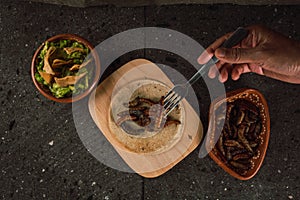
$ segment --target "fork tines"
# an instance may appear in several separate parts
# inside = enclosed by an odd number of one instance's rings
[[[172,91],[169,91],[165,97],[163,103],[164,101],[164,107],[166,114],[165,112],[165,116],[166,116],[177,106],[181,99],[181,96],[180,96],[176,93],[171,90]]]

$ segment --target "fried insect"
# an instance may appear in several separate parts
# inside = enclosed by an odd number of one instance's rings
[[[247,100],[243,99],[239,99],[235,101],[236,105],[238,105],[240,109],[242,109],[247,110],[251,112],[255,115],[258,116],[259,114],[259,109],[251,102]]]
[[[167,119],[164,125],[164,127],[165,127],[169,126],[173,124],[178,125],[182,123],[178,120],[176,120],[172,119],[174,120],[168,119],[170,120]]]
[[[151,124],[149,128],[152,129],[149,131],[156,131],[160,129],[165,125],[166,119],[164,116],[164,110],[162,101],[159,101],[159,104],[155,104],[150,108],[149,113],[149,117],[151,120]]]
[[[225,150],[223,144],[223,135],[220,135],[220,137],[218,141],[217,140],[217,145],[219,150],[224,157],[225,155]]]
[[[231,158],[235,161],[242,159],[248,159],[252,156],[250,154],[246,153],[240,153],[242,154],[238,154],[232,157],[234,158]]]
[[[239,140],[249,152],[253,153],[253,151],[250,145],[249,144],[248,140],[245,138],[244,134],[246,127],[244,126],[240,126],[240,128],[238,130],[238,138]]]
[[[137,97],[133,100],[127,103],[122,104],[124,105],[124,106],[129,108],[133,108],[143,103],[145,103],[149,105],[150,106],[154,105],[156,103],[151,100],[146,98],[140,98],[139,96]]]
[[[228,162],[231,163],[229,164],[238,169],[247,170],[248,170],[250,166],[239,162],[233,161]]]
[[[240,125],[243,121],[245,116],[245,112],[242,110],[241,109],[238,113],[237,122],[236,120],[236,125]]]
[[[132,120],[130,121],[134,121],[138,118],[137,117],[129,115],[126,115],[120,118],[116,121],[116,124],[120,126],[122,124],[127,121]]]
[[[140,134],[145,131],[149,131],[151,132],[160,130],[165,127],[172,125],[179,125],[181,122],[172,118],[168,116],[164,116],[163,97],[157,102],[146,98],[142,98],[138,96],[130,102],[122,104],[128,109],[117,114],[118,118],[115,123],[122,128],[126,132],[129,134],[136,135]],[[133,126],[132,122],[134,122],[137,126]]]
[[[226,149],[226,159],[228,160],[232,160],[232,153],[231,153],[233,149],[233,147],[229,147],[227,148]]]
[[[239,142],[235,140],[229,140],[231,139],[227,140],[224,142],[225,147],[226,146],[231,147],[243,148],[243,147]]]
[[[247,150],[244,148],[240,149],[234,148],[232,151],[232,156],[234,156],[240,154],[247,153]]]
[[[261,141],[259,137],[261,133],[262,127],[260,112],[257,106],[251,102],[247,100],[243,99],[238,99],[233,102],[229,103],[227,107],[225,121],[220,137],[217,142],[215,148],[218,150],[213,152],[218,153],[226,165],[234,170],[238,173],[242,175],[246,174],[248,170],[252,167],[251,161],[255,156],[259,154],[258,147]],[[222,124],[217,120],[225,120],[216,115],[216,126]]]

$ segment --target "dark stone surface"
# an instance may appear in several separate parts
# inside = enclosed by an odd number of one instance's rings
[[[1,170],[0,189],[1,199],[142,199],[300,199],[299,161],[300,103],[300,86],[285,83],[252,74],[243,75],[239,81],[228,81],[225,89],[229,91],[244,87],[255,88],[263,93],[269,104],[271,120],[271,136],[266,158],[258,174],[249,181],[240,181],[233,178],[216,165],[209,157],[198,159],[198,149],[165,174],[155,179],[146,179],[137,175],[117,171],[98,162],[83,146],[77,134],[72,118],[72,105],[54,103],[46,99],[35,89],[30,76],[30,62],[35,49],[48,37],[65,32],[79,34],[95,45],[115,34],[131,28],[147,26],[159,26],[174,29],[190,36],[204,46],[208,45],[219,36],[240,26],[257,23],[265,24],[291,37],[300,40],[300,29],[299,18],[300,6],[244,6],[222,5],[184,5],[153,7],[119,8],[111,6],[84,8],[74,8],[36,3],[30,3],[14,1],[1,1],[0,5],[0,40],[1,44],[0,59],[0,101],[1,105],[0,142],[0,166]],[[207,123],[207,112],[209,104],[206,100],[208,94],[201,95],[205,88],[200,80],[195,87],[201,101],[201,115],[205,128]],[[163,60],[171,64],[175,61],[147,51],[146,57]],[[191,70],[187,69],[186,74],[193,74]]]
[[[140,199],[142,195],[142,179],[139,175],[120,172],[109,168],[96,160],[81,143],[75,128],[72,116],[72,106],[68,104],[61,104],[52,102],[44,98],[35,88],[31,80],[30,73],[31,59],[36,48],[48,37],[61,33],[74,33],[82,36],[93,44],[97,44],[108,37],[130,28],[144,26],[144,8],[125,8],[105,7],[99,8],[95,7],[86,9],[35,3],[21,3],[17,1],[10,3],[1,3],[1,59],[0,100],[1,104],[0,143],[1,166],[0,193],[1,199],[121,199]]]
[[[53,4],[66,5],[74,7],[79,7],[98,6],[105,5],[128,6],[140,6],[159,5],[163,5],[186,4],[203,4],[222,3],[226,3],[242,5],[266,5],[271,4],[288,5],[299,4],[299,2],[292,0],[157,0],[153,1],[145,0],[133,0],[125,1],[127,0],[122,1],[116,0],[33,0],[33,1]],[[29,1],[27,0],[22,0],[25,1]]]

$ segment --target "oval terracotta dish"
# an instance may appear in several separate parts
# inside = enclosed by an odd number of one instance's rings
[[[32,59],[31,66],[31,76],[34,84],[41,94],[45,96],[47,98],[54,101],[62,103],[71,103],[79,100],[83,98],[89,94],[95,87],[99,78],[100,74],[100,61],[98,55],[95,51],[93,51],[94,48],[92,44],[83,38],[79,36],[72,34],[59,34],[48,39],[43,43],[41,44],[37,50],[36,50]],[[87,47],[90,51],[90,54],[94,61],[94,66],[93,77],[91,83],[87,89],[83,92],[77,95],[72,96],[68,97],[58,98],[53,95],[47,87],[41,84],[36,80],[35,75],[36,71],[37,71],[36,67],[38,58],[40,52],[43,48],[46,42],[54,42],[59,41],[61,40],[66,40],[77,41],[77,42],[82,44]]]
[[[234,177],[241,180],[247,180],[253,177],[257,173],[261,166],[265,156],[268,145],[270,133],[270,120],[267,102],[261,93],[253,89],[240,89],[235,91],[227,93],[226,98],[218,98],[211,104],[209,116],[210,121],[208,131],[208,138],[206,141],[206,147],[211,158],[222,168],[228,173]],[[226,115],[223,115],[223,118],[220,117],[219,110],[223,110]],[[219,119],[223,119],[223,124],[217,123]],[[247,105],[249,106],[249,110],[247,110]],[[254,123],[253,128],[250,126]],[[217,125],[221,126],[218,129]],[[251,122],[251,117],[253,117]]]

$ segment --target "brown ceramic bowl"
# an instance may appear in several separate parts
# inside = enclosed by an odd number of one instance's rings
[[[221,98],[217,99],[211,104],[210,109],[210,113],[209,113],[211,121],[210,122],[208,134],[209,138],[206,142],[206,147],[209,152],[209,156],[222,168],[228,173],[234,177],[241,180],[247,180],[253,177],[257,173],[261,166],[265,156],[268,145],[270,133],[270,121],[268,107],[265,99],[261,93],[256,90],[252,89],[240,89],[235,91],[227,93],[226,98]],[[216,129],[215,125],[216,117],[215,115],[216,111],[222,103],[226,102],[226,103],[234,101],[238,99],[244,99],[252,102],[260,111],[261,124],[262,126],[260,133],[260,137],[261,141],[256,149],[259,153],[255,158],[251,158],[252,167],[244,174],[242,175],[235,170],[228,163],[226,159],[224,161],[224,156],[222,157],[221,153],[217,148],[217,144],[215,145],[214,139]],[[215,139],[219,140],[218,138]]]
[[[92,44],[83,38],[79,36],[72,34],[59,34],[48,39],[43,43],[41,44],[34,54],[31,64],[31,76],[34,84],[41,94],[45,96],[47,98],[54,101],[62,103],[71,103],[79,100],[83,98],[89,94],[95,87],[97,84],[98,79],[100,75],[100,61],[98,55],[95,50],[94,52],[93,50],[94,48]],[[83,92],[75,96],[76,95],[69,97],[63,98],[59,98],[55,97],[47,87],[39,83],[35,78],[36,66],[38,58],[38,56],[40,52],[43,48],[45,44],[45,42],[53,42],[58,41],[63,39],[76,41],[84,45],[88,48],[90,49],[90,53],[94,60],[94,66],[95,68],[93,73],[94,73],[93,79],[89,87]]]

